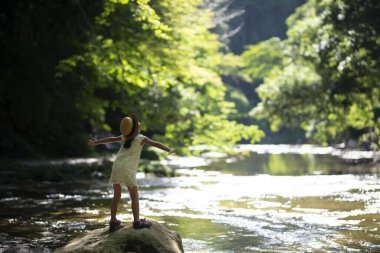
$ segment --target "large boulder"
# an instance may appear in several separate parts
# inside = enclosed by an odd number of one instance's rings
[[[132,224],[122,226],[118,229],[116,231],[110,232],[108,227],[91,231],[90,233],[80,238],[75,239],[62,248],[57,249],[52,253],[87,253],[91,252],[106,253],[119,253],[123,252],[148,253],[184,253],[181,238],[177,232],[168,230],[162,225],[152,220],[153,225],[149,228],[137,229],[133,229]]]

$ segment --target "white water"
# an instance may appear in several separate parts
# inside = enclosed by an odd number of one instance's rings
[[[345,175],[323,176],[283,176],[279,177],[266,175],[250,176],[238,176],[218,174],[211,175],[201,171],[195,171],[199,174],[194,176],[166,179],[141,179],[142,196],[141,207],[145,216],[165,222],[175,230],[185,231],[190,222],[198,222],[200,227],[205,226],[197,231],[191,231],[184,234],[185,252],[199,252],[199,247],[206,252],[248,252],[258,250],[278,251],[339,250],[350,249],[338,242],[346,237],[344,231],[354,231],[366,230],[359,224],[369,219],[375,223],[371,236],[379,236],[378,229],[380,222],[380,185],[378,176],[363,176]],[[352,251],[358,246],[366,244],[370,249],[380,248],[376,245],[365,240],[357,240],[353,238],[347,238],[347,243],[354,239],[351,247]],[[227,225],[228,231],[219,228]],[[207,226],[212,228],[209,232]]]
[[[278,145],[244,145],[239,148],[251,151],[251,156],[243,157],[239,156],[227,157],[214,152],[205,154],[201,157],[180,158],[173,156],[163,163],[175,168],[181,176],[173,178],[156,178],[139,172],[138,177],[141,211],[141,215],[164,223],[168,228],[179,232],[183,239],[185,252],[380,252],[380,192],[379,169],[364,171],[365,167],[348,165],[333,155],[335,149],[314,147],[309,145],[294,146]],[[112,189],[104,182],[89,181],[84,185],[70,184],[66,181],[59,185],[47,182],[25,189],[25,185],[3,185],[1,198],[4,232],[0,234],[0,240],[7,242],[0,249],[21,249],[14,252],[44,252],[79,234],[98,227],[104,227],[109,218],[109,207],[112,197]],[[118,218],[127,224],[131,219],[129,196],[125,191]],[[75,159],[71,160],[50,161],[50,164],[65,164],[98,163],[99,159]],[[18,239],[12,235],[23,236]],[[17,206],[12,205],[17,200]]]

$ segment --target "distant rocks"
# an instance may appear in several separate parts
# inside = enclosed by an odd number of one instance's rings
[[[108,228],[99,229],[95,230],[80,238],[75,239],[65,246],[54,251],[53,253],[92,253],[94,252],[103,253],[107,252],[112,253],[132,252],[141,253],[183,253],[182,239],[177,232],[168,230],[162,225],[152,220],[153,224],[152,227],[141,229],[133,229],[131,224],[122,227],[114,232],[110,232]]]
[[[375,152],[373,151],[354,149],[350,149],[350,146],[340,145],[333,147],[324,147],[316,146],[308,144],[295,145],[277,144],[243,144],[238,146],[239,147],[235,150],[239,152],[248,151],[253,153],[262,154],[301,154],[324,155],[330,155],[338,157],[346,162],[354,164],[366,164],[380,161],[380,151]]]

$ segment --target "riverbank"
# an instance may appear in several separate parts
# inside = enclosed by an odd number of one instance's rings
[[[189,156],[185,157],[173,156],[163,156],[163,154],[148,150],[144,152],[141,161],[139,168],[140,173],[161,177],[172,177],[180,175],[186,175],[193,174],[187,169],[202,168],[214,163],[213,167],[223,168],[240,160],[245,159],[245,154],[268,155],[286,155],[293,154],[303,156],[323,156],[328,155],[342,160],[345,165],[338,168],[331,168],[326,172],[319,172],[313,171],[313,173],[332,174],[380,174],[379,154],[374,152],[355,150],[339,149],[331,147],[321,147],[310,145],[239,145],[235,150],[237,154],[231,155],[216,152],[211,148],[207,148],[200,146],[191,148],[200,152],[200,156]],[[0,161],[1,170],[0,168],[1,181],[8,184],[19,181],[40,181],[61,182],[70,180],[86,180],[95,179],[104,181],[108,179],[110,175],[113,161],[117,157],[113,154],[89,158],[79,158],[52,160],[3,160]],[[252,164],[255,164],[258,160],[252,159]],[[276,161],[279,163],[289,163],[287,162]]]
[[[299,154],[322,155],[329,155],[337,157],[350,164],[362,164],[376,165],[376,163],[380,163],[380,151],[371,151],[352,149],[345,149],[333,147],[323,147],[307,144],[298,145],[276,144],[242,144],[234,148],[234,155],[230,155],[218,152],[215,152],[215,148],[203,146],[193,146],[188,149],[199,152],[199,156],[189,156],[185,157],[173,156],[165,157],[163,153],[158,151],[148,150],[142,153],[142,161],[160,161],[156,163],[165,166],[174,168],[189,167],[199,167],[208,165],[210,161],[214,159],[246,155],[248,152],[260,154]],[[52,160],[25,160],[20,162],[23,164],[32,167],[45,166],[85,165],[85,164],[89,166],[93,165],[96,166],[100,164],[113,162],[117,156],[113,154],[114,155],[106,155],[88,158],[72,158]],[[160,174],[163,170],[162,166],[161,168],[156,170],[147,168],[142,169],[141,172],[152,172],[156,171]],[[144,167],[145,163],[141,162]]]
[[[352,149],[348,149],[332,147],[322,147],[308,144],[296,145],[282,145],[284,144],[276,145],[262,145],[241,145],[236,149],[240,152],[245,151],[254,152],[260,154],[302,154],[325,155],[330,155],[335,156],[343,160],[348,163],[361,164],[375,163],[380,162],[380,151],[372,151]]]
[[[40,161],[3,161],[0,162],[1,170],[0,168],[1,183],[10,184],[26,181],[31,182],[42,182],[44,181],[51,182],[79,181],[84,180],[108,180],[112,169],[113,157],[99,157],[97,158],[91,158],[69,159],[62,160]],[[139,171],[140,173],[149,174],[160,177],[162,176],[169,177],[175,176],[176,174],[175,170],[162,164],[158,161],[152,161],[144,159],[140,161]]]

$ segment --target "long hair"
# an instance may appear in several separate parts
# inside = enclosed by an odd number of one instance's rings
[[[124,137],[126,140],[123,146],[123,147],[127,149],[131,147],[129,146],[131,146],[132,142],[136,136],[137,135],[132,136],[133,132],[134,134],[135,128],[136,128],[138,124],[133,124],[133,126],[131,130],[131,135],[124,135]]]
[[[136,136],[133,136],[133,138],[129,138],[128,140],[128,135],[127,137],[126,135],[127,139],[124,144],[123,147],[127,149],[131,147],[129,146],[131,146],[132,142]]]

